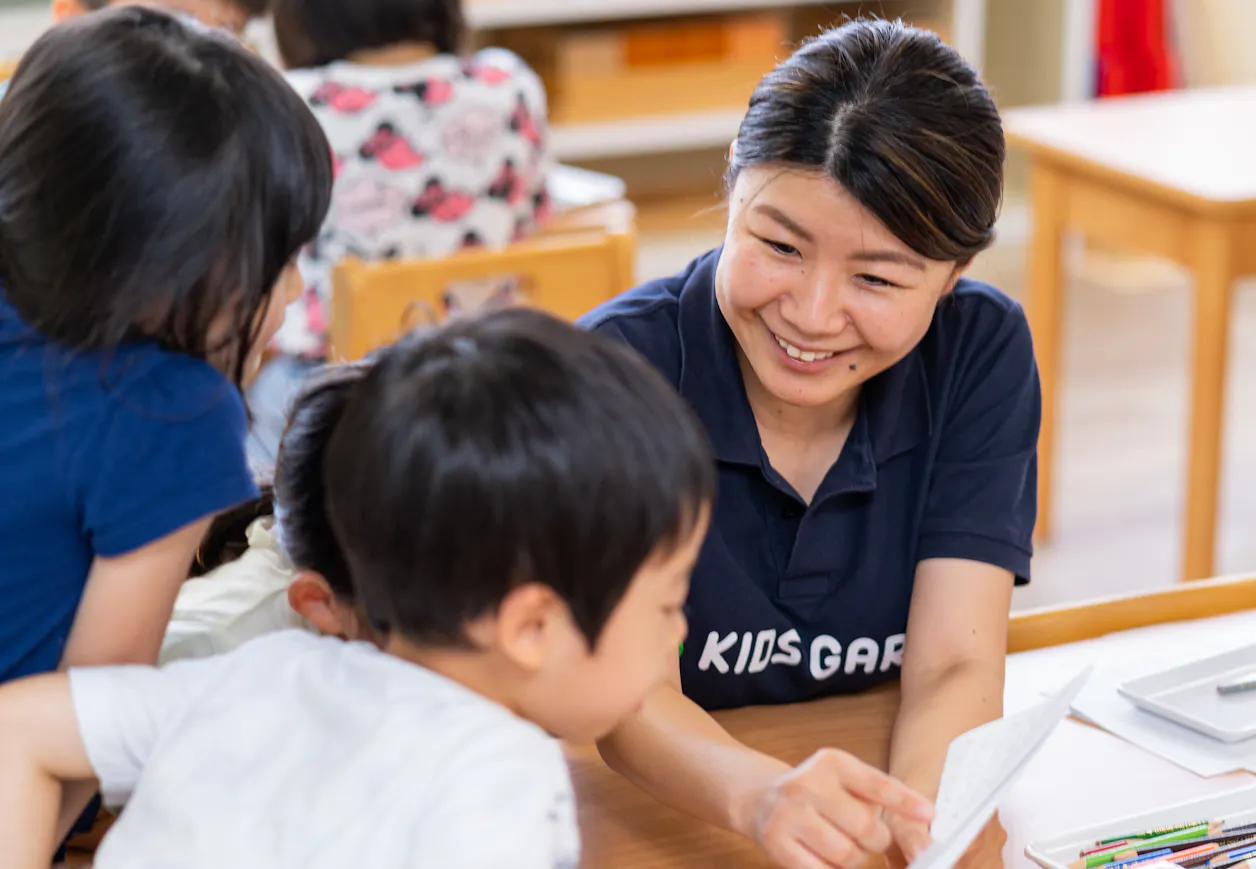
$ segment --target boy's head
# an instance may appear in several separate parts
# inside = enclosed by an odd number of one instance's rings
[[[382,354],[351,396],[324,456],[327,509],[363,611],[388,639],[390,649],[425,663],[440,661],[478,689],[561,737],[585,739],[601,736],[638,707],[647,692],[672,671],[686,628],[684,609],[690,572],[704,537],[714,488],[714,465],[699,423],[673,388],[633,350],[535,311],[514,308],[406,338]]]
[[[290,561],[299,571],[287,590],[290,606],[321,633],[353,639],[369,639],[369,628],[359,617],[347,565],[330,526],[325,501],[324,463],[328,443],[348,402],[369,367],[369,361],[326,366],[312,376],[294,400],[280,445],[274,472],[274,491],[276,522],[280,541]]]
[[[53,0],[52,7],[54,21],[60,21],[93,11],[113,6],[132,5],[154,5],[193,16],[210,26],[223,28],[240,35],[251,19],[264,16],[269,10],[269,0]]]
[[[296,572],[286,591],[290,606],[320,633],[355,640],[373,640],[372,633],[359,612],[345,561],[329,524],[326,507],[323,465],[326,447],[348,401],[370,365],[369,361],[328,365],[311,374],[291,405],[270,484],[261,486],[261,497],[218,514],[200,545],[190,576],[203,576],[241,557],[249,549],[248,528],[258,519],[273,515],[276,537]]]

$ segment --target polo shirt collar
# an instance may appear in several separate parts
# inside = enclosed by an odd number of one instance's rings
[[[736,340],[718,306],[715,291],[715,274],[722,248],[705,255],[690,272],[680,294],[678,316],[681,363],[679,390],[702,420],[718,461],[766,468],[756,423],[748,401],[736,353]],[[864,385],[860,401],[860,412],[843,453],[854,476],[840,487],[844,490],[875,490],[875,466],[917,446],[931,434],[933,422],[927,375],[919,346],[899,362]]]

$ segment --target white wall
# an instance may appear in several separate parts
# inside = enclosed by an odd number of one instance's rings
[[[49,3],[40,1],[33,4],[11,8],[0,6],[0,59],[16,59],[50,24]],[[274,45],[273,30],[267,21],[258,21],[251,25],[246,35],[247,40],[260,54],[273,62],[278,57]]]
[[[1175,29],[1180,48],[1185,84],[1191,88],[1256,82],[1256,53],[1253,49],[1253,40],[1256,36],[1256,3],[1251,0],[1175,0],[1173,5]]]
[[[48,3],[36,3],[32,5],[12,8],[0,8],[0,58],[8,59],[15,58],[47,27],[50,21]]]

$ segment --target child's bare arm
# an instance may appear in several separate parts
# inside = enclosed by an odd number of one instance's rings
[[[58,673],[21,680],[0,687],[0,865],[14,869],[46,869],[57,844],[56,837],[63,782],[92,780],[94,774],[78,727],[67,675]]]
[[[211,522],[205,517],[135,551],[112,558],[97,557],[94,561],[61,661],[62,670],[74,667],[156,663],[178,591],[186,577],[196,550]]]

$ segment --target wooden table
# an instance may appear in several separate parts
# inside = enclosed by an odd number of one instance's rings
[[[1252,133],[1256,133],[1256,88],[1228,88],[1104,100],[1090,103],[1008,111],[1003,117],[1010,144],[1028,152],[1032,160],[1031,190],[1034,228],[1030,256],[1028,314],[1034,334],[1043,392],[1043,415],[1039,454],[1039,536],[1046,536],[1050,530],[1054,442],[1064,284],[1061,269],[1061,239],[1067,229],[1117,247],[1166,257],[1186,266],[1194,273],[1193,361],[1183,578],[1198,579],[1213,575],[1216,518],[1232,283],[1240,275],[1256,272],[1256,162],[1251,153]]]
[[[1078,827],[1099,818],[1142,811],[1163,804],[1213,793],[1256,779],[1246,775],[1204,780],[1169,765],[1107,734],[1074,721],[1064,722],[1000,808],[1010,838],[1004,857],[1008,867],[1029,865],[1021,855],[1029,839]],[[1154,593],[1016,614],[1008,632],[1010,657],[1005,708],[1010,713],[1037,701],[1041,690],[1055,688],[1082,667],[1154,630],[1217,633],[1216,623],[1223,618],[1247,618],[1242,634],[1256,634],[1256,577],[1205,581]],[[771,865],[744,840],[685,816],[653,800],[607,768],[591,746],[569,750],[584,842],[583,865],[589,869],[767,869]],[[717,714],[720,720],[738,739],[787,761],[799,762],[821,747],[838,746],[883,769],[888,759],[888,736],[899,703],[896,686],[864,694],[790,706],[752,708]],[[89,868],[92,850],[105,824],[94,835],[77,841],[69,866]],[[1077,788],[1079,768],[1104,781],[1103,788]],[[1198,651],[1198,643],[1188,636],[1188,646]]]
[[[1063,724],[1004,803],[1001,816],[1010,836],[1004,859],[1009,867],[1029,865],[1021,855],[1028,840],[1082,826],[1094,821],[1223,790],[1254,778],[1248,775],[1202,780],[1094,728],[1070,720]],[[1106,637],[1110,632],[1164,625],[1150,630],[1198,630],[1181,620],[1206,618],[1256,608],[1256,578],[1204,582],[1153,594],[1095,602],[1084,606],[1036,611],[1014,617],[1009,638],[1009,650],[1029,653],[1009,658],[1007,712],[1035,703],[1041,691],[1056,688],[1084,665],[1132,641],[1139,631]],[[584,841],[584,866],[590,869],[767,869],[771,864],[746,842],[658,804],[607,768],[591,747],[570,750]],[[717,715],[726,728],[745,743],[795,763],[824,746],[840,747],[884,769],[888,756],[888,738],[899,700],[896,687],[865,694],[791,706],[752,708]],[[1081,768],[1102,779],[1106,785],[1083,795],[1077,785]],[[1256,613],[1252,613],[1250,630],[1256,632]]]

